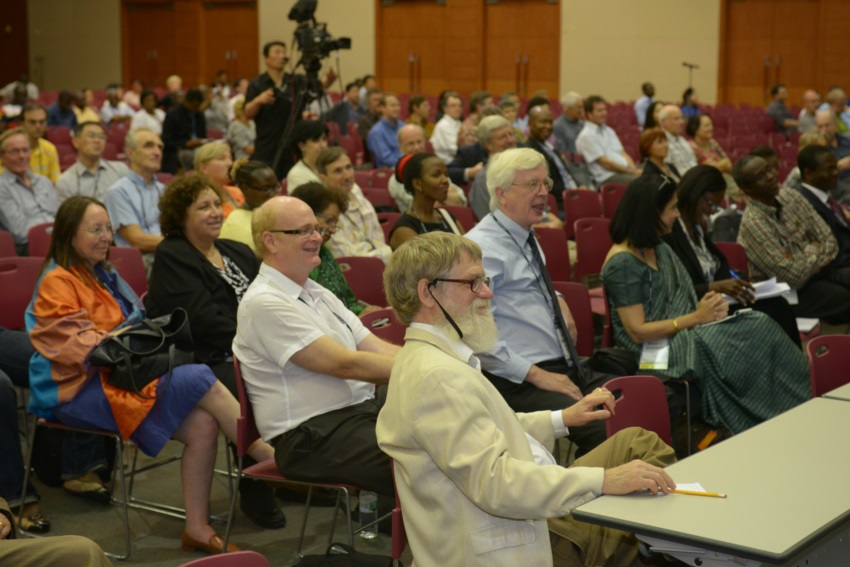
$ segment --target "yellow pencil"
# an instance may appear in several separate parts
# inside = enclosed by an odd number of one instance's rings
[[[672,489],[668,492],[679,494],[699,496],[708,497],[723,498],[727,498],[727,494],[724,493],[708,492],[691,491],[687,490]]]

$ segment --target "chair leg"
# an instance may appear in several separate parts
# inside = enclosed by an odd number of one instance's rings
[[[26,488],[30,477],[31,465],[36,434],[37,426],[37,420],[29,440],[23,482],[21,489],[21,501],[17,517],[22,518],[25,505]],[[19,538],[29,537],[32,535],[22,531],[19,521],[16,525],[17,533]]]
[[[313,490],[313,486],[311,484],[308,488],[307,496],[304,509],[304,516],[301,527],[299,538],[299,542],[296,551],[297,557],[303,557],[301,553],[304,537],[307,522],[309,513]]]
[[[126,479],[123,464],[123,439],[119,436],[115,436],[116,448],[116,467],[122,496],[121,503],[124,526],[125,550],[125,554],[121,555],[105,552],[106,556],[121,560],[129,559],[131,552],[131,547],[128,506],[128,496]],[[113,502],[116,502],[114,495],[114,489],[115,485],[113,482]]]
[[[229,541],[235,512],[235,508],[239,485],[242,477],[242,459],[240,456],[237,460],[237,465],[235,487],[233,485],[232,476],[231,480],[230,508],[227,520],[227,526],[225,531],[224,544],[223,546],[226,550]],[[229,446],[228,448],[228,457],[229,455]]]
[[[687,456],[692,455],[692,431],[691,420],[692,416],[691,411],[690,385],[688,381],[684,380],[683,382],[685,386],[686,394],[686,410],[687,418],[686,416],[687,434]]]

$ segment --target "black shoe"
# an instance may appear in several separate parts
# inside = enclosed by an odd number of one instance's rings
[[[311,500],[311,506],[322,507],[331,507],[335,506],[337,501],[338,491],[331,489],[326,489],[314,488]],[[305,503],[307,496],[307,489],[305,486],[303,490],[294,490],[290,488],[282,487],[277,487],[274,492],[276,497],[286,502],[297,503]]]
[[[86,476],[81,478],[68,480],[63,483],[63,488],[67,493],[100,503],[107,504],[111,502],[111,494],[108,488],[98,481],[89,480]]]
[[[277,506],[274,500],[271,489],[261,481],[244,479],[240,484],[240,509],[251,521],[259,526],[269,529],[283,529],[287,523],[285,515]]]

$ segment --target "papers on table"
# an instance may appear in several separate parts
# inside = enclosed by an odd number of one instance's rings
[[[777,282],[775,277],[765,280],[761,282],[753,283],[754,291],[754,295],[756,300],[780,296],[785,294],[791,292],[791,288],[787,283],[781,282]],[[736,299],[723,293],[723,296],[731,306],[738,303]]]

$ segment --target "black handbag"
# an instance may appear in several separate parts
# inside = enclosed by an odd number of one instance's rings
[[[392,564],[392,558],[380,555],[366,554],[358,551],[347,545],[340,543],[335,543],[330,546],[324,555],[303,556],[300,561],[296,564],[296,567],[318,566],[329,567],[390,567]]]
[[[194,363],[193,342],[187,312],[179,307],[170,314],[151,319],[146,319],[125,329],[122,333],[107,338],[96,347],[89,357],[89,362],[92,366],[111,369],[108,383],[116,387],[133,392],[144,398],[150,399],[156,397],[143,395],[140,391],[151,382],[163,376],[166,380],[163,390],[168,386],[174,368],[181,365]]]

